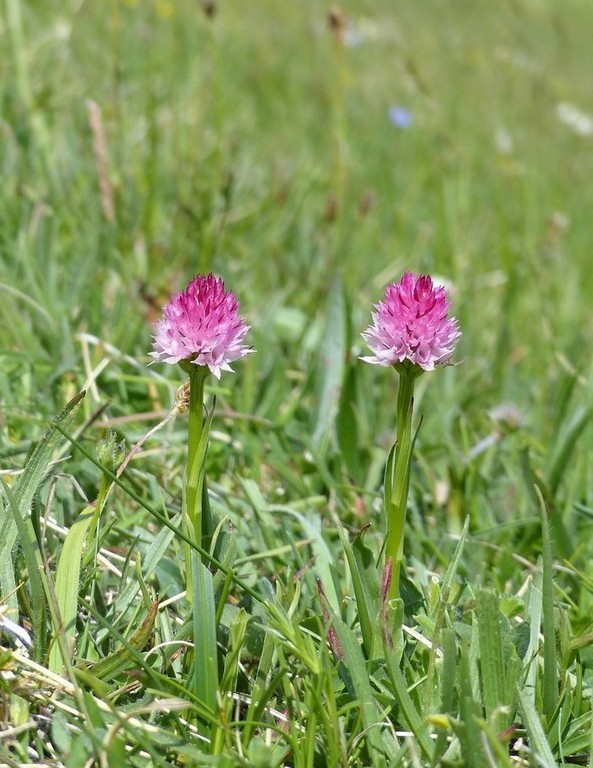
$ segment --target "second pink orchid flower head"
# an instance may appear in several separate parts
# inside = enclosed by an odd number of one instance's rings
[[[373,323],[361,334],[373,354],[361,358],[364,362],[384,366],[397,366],[407,361],[425,371],[429,371],[450,361],[457,341],[461,335],[456,318],[447,316],[450,304],[444,287],[434,285],[431,277],[427,275],[419,276],[406,272],[398,283],[387,285],[384,301],[375,305],[376,311],[372,313]]]
[[[230,363],[254,351],[243,343],[244,338],[250,328],[239,315],[239,306],[235,293],[225,291],[224,281],[211,273],[207,275],[197,275],[190,282],[185,290],[175,294],[164,308],[162,318],[156,322],[152,356],[156,360],[172,364],[185,362],[200,366],[206,366],[216,378],[220,379],[222,371],[232,371]]]

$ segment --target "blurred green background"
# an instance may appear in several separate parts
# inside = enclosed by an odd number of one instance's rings
[[[371,305],[404,270],[427,271],[449,280],[454,309],[464,333],[457,357],[464,365],[446,371],[426,396],[442,405],[442,415],[431,418],[442,437],[450,437],[450,413],[485,419],[485,411],[510,398],[523,409],[543,440],[566,374],[576,370],[578,391],[586,397],[593,334],[590,208],[593,135],[590,42],[593,8],[583,1],[505,0],[440,0],[325,3],[221,0],[205,6],[196,0],[112,0],[108,2],[3,2],[0,42],[0,306],[4,437],[14,441],[30,435],[80,386],[106,350],[92,342],[87,363],[79,333],[89,333],[145,365],[153,321],[172,290],[180,290],[195,272],[216,271],[237,294],[253,328],[251,340],[258,351],[227,381],[236,408],[274,418],[298,387],[299,404],[314,417],[322,387],[315,372],[328,338],[345,362],[335,374],[339,387],[363,347],[358,333],[369,323]],[[178,371],[148,369],[144,379],[123,360],[110,364],[98,379],[118,414],[170,404],[169,390],[149,393],[146,385],[163,374],[177,384]],[[384,405],[368,423],[370,438],[393,421],[393,379],[387,371],[358,371],[358,385]],[[395,107],[406,124],[392,120]],[[105,156],[96,143],[102,133]]]

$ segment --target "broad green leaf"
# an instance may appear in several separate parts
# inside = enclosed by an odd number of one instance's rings
[[[63,545],[58,564],[55,580],[55,593],[57,604],[57,615],[62,625],[54,628],[55,635],[61,633],[71,662],[72,660],[76,630],[76,619],[78,611],[79,586],[82,557],[88,530],[94,518],[100,513],[100,509],[95,505],[91,504],[84,508],[69,530]],[[60,673],[64,663],[61,644],[54,642],[50,651],[48,667],[53,672]]]
[[[379,579],[373,553],[365,545],[363,539],[363,532],[358,532],[351,546],[344,529],[339,525],[338,530],[350,572],[355,596],[359,621],[367,658],[373,658],[375,649],[377,653],[381,647],[380,635],[377,642],[375,636],[376,631],[375,627],[379,611]]]

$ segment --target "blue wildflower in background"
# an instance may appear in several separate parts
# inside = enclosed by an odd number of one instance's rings
[[[391,106],[388,111],[388,115],[389,119],[393,125],[400,129],[405,129],[412,125],[414,121],[413,117],[410,111],[401,106]]]

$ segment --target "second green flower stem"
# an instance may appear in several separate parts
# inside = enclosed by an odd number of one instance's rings
[[[190,549],[189,544],[186,549],[186,578],[187,600],[191,607],[192,615],[194,650],[188,655],[193,660],[189,678],[196,697],[212,712],[216,710],[217,692],[219,685],[216,634],[217,630],[216,611],[212,574],[199,553]],[[209,530],[209,507],[205,480],[207,447],[215,404],[205,416],[204,408],[204,387],[208,369],[204,366],[195,366],[190,363],[186,369],[190,377],[189,422],[188,429],[188,458],[186,474],[185,518],[189,537],[202,549]]]
[[[208,369],[201,366],[192,365],[189,371],[190,377],[190,390],[188,440],[188,453],[186,487],[186,511],[191,536],[195,543],[202,547],[202,515],[203,511],[202,498],[202,489],[204,481],[204,473],[203,466],[198,465],[204,463],[204,451],[200,449],[204,428],[204,385]]]
[[[420,373],[416,367],[408,366],[405,363],[397,367],[400,376],[397,403],[397,440],[393,455],[388,462],[387,471],[390,476],[386,480],[386,490],[385,505],[387,520],[387,533],[385,545],[385,564],[391,563],[391,580],[389,592],[390,599],[399,597],[400,570],[403,557],[404,533],[410,477],[410,469],[413,443],[412,434],[413,398],[415,381]]]

